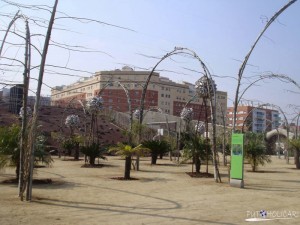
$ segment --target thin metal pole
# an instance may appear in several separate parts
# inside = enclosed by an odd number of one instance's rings
[[[26,198],[27,201],[31,201],[32,195],[32,187],[33,171],[35,144],[36,137],[37,123],[39,111],[39,105],[42,85],[46,59],[47,54],[51,35],[53,25],[55,17],[58,0],[55,0],[48,28],[47,33],[45,40],[41,61],[39,75],[37,88],[35,105],[34,106],[34,110],[32,123],[31,134],[31,161],[29,179],[27,191]]]

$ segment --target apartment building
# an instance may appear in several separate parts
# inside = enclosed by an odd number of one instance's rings
[[[81,79],[76,83],[66,86],[65,85],[53,88],[51,92],[51,105],[56,106],[62,106],[71,105],[75,107],[80,107],[80,104],[78,100],[85,101],[100,93],[104,101],[104,107],[122,112],[128,111],[127,97],[123,88],[127,88],[131,101],[131,107],[133,110],[140,107],[140,103],[143,87],[150,71],[135,71],[131,68],[126,66],[119,70],[119,69],[112,71],[103,71],[97,72],[92,77]],[[179,116],[182,109],[195,93],[194,85],[186,82],[180,83],[173,82],[169,78],[160,76],[159,73],[154,72],[148,85],[145,100],[145,109],[148,109],[152,107],[158,107],[165,113],[171,115]],[[204,120],[206,116],[205,109],[202,99],[196,98],[187,106],[194,109],[194,119]],[[227,93],[218,91],[217,96],[218,104],[223,106],[221,108],[217,106],[217,123],[223,124],[222,119],[220,115],[226,115],[227,103]],[[209,100],[206,107],[207,109],[207,117],[210,117]]]
[[[259,108],[252,106],[245,106],[241,105],[243,106],[238,106],[237,110],[236,121],[236,129],[239,130],[250,131],[258,133],[260,133],[278,128],[280,125],[280,119],[279,112],[276,110],[268,108]],[[233,125],[233,111],[234,111],[233,107],[229,107],[227,113],[227,125],[232,127]]]

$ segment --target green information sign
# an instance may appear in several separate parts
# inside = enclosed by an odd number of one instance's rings
[[[232,134],[231,154],[231,161],[230,178],[233,179],[238,179],[243,180],[243,151],[244,139],[244,135],[242,134]]]

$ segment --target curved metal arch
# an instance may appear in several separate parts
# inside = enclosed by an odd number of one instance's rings
[[[248,114],[244,122],[245,122],[248,117],[253,110],[258,108],[261,107],[266,106],[270,106],[275,108],[280,111],[280,112],[284,117],[284,121],[285,119],[287,130],[286,128],[287,132],[287,139],[289,139],[289,124],[284,112],[283,111],[279,106],[273,104],[267,103],[266,104],[262,104],[252,109]],[[289,143],[287,141],[287,153],[286,162],[289,163],[289,159],[288,154]],[[242,133],[243,131],[244,124],[243,122]]]
[[[192,101],[194,101],[197,96],[197,94],[196,94],[190,98],[186,103],[184,106],[185,109]]]
[[[20,15],[19,14],[20,10],[18,11],[17,12],[14,17],[10,22],[6,31],[3,39],[2,42],[0,49],[0,56],[1,58],[2,51],[7,37],[10,29],[15,22],[20,18],[24,16]]]
[[[97,95],[99,97],[100,97],[104,90],[109,86],[110,86],[111,83],[116,83],[120,85],[124,91],[127,99],[129,115],[130,117],[130,131],[129,142],[131,142],[131,137],[133,121],[133,114],[131,104],[131,100],[130,96],[129,91],[120,81],[113,81],[109,80],[102,89],[101,89]]]
[[[233,124],[233,130],[235,133],[236,123],[236,116],[238,104],[238,102],[239,96],[238,98],[240,86],[242,77],[245,69],[247,65],[249,59],[252,53],[260,39],[268,28],[277,18],[282,13],[290,6],[296,2],[298,0],[291,0],[285,5],[270,18],[258,36],[255,40],[249,51],[245,57],[243,62],[239,69],[238,76],[238,81],[235,93],[234,109]]]
[[[105,85],[102,89],[101,87],[101,89],[97,95],[99,97],[100,97],[103,91],[109,86],[113,83],[116,83],[120,85],[124,91],[126,95],[127,99],[128,107],[128,109],[131,115],[130,118],[132,118],[131,102],[130,93],[129,95],[129,90],[119,81],[113,81],[109,80]]]
[[[300,89],[300,85],[294,80],[288,76],[280,74],[267,74],[262,76],[258,79],[248,85],[241,94],[239,98],[238,99],[237,103],[238,105],[246,91],[252,86],[256,83],[262,80],[267,79],[271,79],[276,78],[280,80],[286,80],[286,81],[291,83],[295,85],[298,89]]]
[[[298,131],[299,121],[300,113],[298,113],[291,121],[292,124],[293,122],[297,117],[296,125],[295,136],[296,140],[298,137]]]
[[[266,133],[266,137],[268,140],[267,135],[267,134],[275,130],[277,130],[275,131],[279,134],[284,134],[282,135],[286,136],[286,134],[280,133],[279,130],[283,130],[284,129],[275,128],[275,129],[268,132],[266,132],[267,128],[273,123],[273,121],[268,119],[264,119],[268,122],[269,122],[268,126],[267,124],[264,130],[264,133]],[[250,123],[253,124],[253,121]],[[248,114],[247,117],[245,118],[248,118]],[[243,130],[241,131],[244,133]],[[243,127],[241,128],[243,129]],[[250,116],[250,113],[249,114]],[[244,126],[244,123],[243,124]]]
[[[146,112],[142,115],[146,116],[146,115],[149,111],[156,110],[161,113],[162,113],[162,109],[157,106],[152,106],[154,107],[149,107],[148,111],[147,109]],[[144,118],[143,117],[143,119],[144,119]]]
[[[166,123],[167,125],[168,135],[169,137],[170,131],[168,120],[168,118],[167,114],[162,111],[162,109],[157,106],[153,106],[155,107],[151,107],[147,110],[146,111],[144,114],[144,118],[148,112],[154,110],[156,110],[165,116]]]
[[[142,93],[141,99],[140,110],[140,116],[139,121],[141,125],[143,120],[144,102],[146,93],[148,85],[153,74],[158,65],[167,58],[172,56],[174,55],[183,54],[192,56],[195,59],[197,59],[201,66],[204,72],[203,75],[210,79],[212,79],[211,74],[209,70],[205,64],[201,59],[196,53],[196,52],[188,48],[180,47],[175,47],[172,51],[163,56],[156,64],[152,69],[146,80]],[[212,98],[211,94],[210,85],[206,85],[208,86],[209,100],[210,98],[211,116],[213,130],[212,133],[213,133],[212,138],[213,157],[214,173],[214,178],[216,182],[221,180],[218,170],[216,162],[216,126],[215,122],[216,118],[215,119],[216,111],[216,97]],[[212,87],[213,88],[212,93],[214,93],[214,97],[216,94],[216,89],[213,84]]]
[[[24,149],[25,147],[24,145],[26,137],[27,116],[27,105],[28,89],[30,76],[31,56],[31,44],[30,31],[29,27],[28,20],[23,14],[19,14],[20,10],[19,10],[10,22],[4,35],[0,49],[0,60],[2,57],[2,51],[4,47],[5,42],[9,32],[14,23],[20,18],[24,19],[25,25],[25,37],[26,35],[25,42],[25,62],[20,64],[24,65],[23,80],[23,105],[24,115],[22,119],[21,128],[20,151],[19,158],[20,156],[19,169],[19,174],[20,174],[18,182],[19,183],[18,188],[19,196],[23,202],[23,194],[26,188],[26,181],[24,181],[24,175],[25,171],[24,166],[25,164],[24,157],[26,158],[25,154],[30,154],[30,152],[26,153]],[[31,188],[32,170],[32,166],[33,162],[28,161],[30,169],[28,172],[30,177],[26,200],[28,200],[30,195],[31,200]],[[38,99],[35,100],[38,101]]]
[[[125,93],[127,98],[128,107],[130,114],[130,128],[132,128],[132,115],[131,104],[131,100],[130,95],[128,90],[123,84],[118,81],[111,82],[110,79],[105,85],[99,92],[97,95],[97,97],[100,97],[105,88],[109,86],[112,83],[117,83],[121,86]],[[69,101],[67,106],[63,112],[63,117],[67,108],[69,108],[71,106],[72,102],[76,100],[76,96]],[[85,114],[86,114],[85,108],[83,102],[81,100],[77,100],[80,104],[82,107]],[[61,122],[61,126],[62,128],[62,124]]]
[[[273,104],[267,103],[263,104],[261,104],[257,106],[250,110],[250,111],[247,115],[243,123],[242,129],[242,133],[244,133],[244,129],[245,123],[248,118],[253,111],[257,109],[261,108],[265,106],[269,106],[277,109],[284,117],[284,119],[287,125],[287,128],[288,128],[289,128],[288,121],[285,115],[285,114],[282,109],[278,106]],[[286,129],[288,130],[289,130],[289,129]]]
[[[152,69],[146,80],[145,84],[143,88],[141,99],[140,110],[140,123],[141,123],[143,119],[144,103],[147,88],[150,82],[150,80],[155,70],[160,63],[166,59],[174,55],[186,54],[191,56],[199,61],[204,72],[204,76],[208,77],[208,78],[212,79],[211,75],[206,65],[205,64],[197,54],[192,50],[188,48],[180,47],[175,47],[174,50],[171,51],[162,57],[156,64]],[[213,85],[213,93],[216,93],[215,87]],[[208,89],[210,92],[210,88],[208,85]]]
[[[131,143],[131,135],[132,131],[133,119],[133,114],[131,104],[131,100],[129,92],[127,88],[122,84],[118,81],[115,82],[118,83],[123,89],[126,95],[127,99],[128,107],[130,118],[130,130],[129,143]]]

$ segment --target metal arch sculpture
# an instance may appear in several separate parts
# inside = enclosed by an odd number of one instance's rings
[[[133,120],[133,116],[134,112],[132,112],[131,101],[131,100],[130,96],[129,91],[120,81],[116,81],[112,82],[110,79],[105,85],[99,92],[97,95],[99,97],[101,96],[103,92],[107,87],[111,85],[111,83],[116,83],[120,85],[124,91],[127,99],[129,115],[130,117],[130,126],[129,139],[129,143],[131,143],[132,139],[132,130]]]
[[[144,102],[148,85],[153,74],[158,65],[163,61],[168,58],[174,55],[178,55],[182,54],[184,55],[188,55],[195,59],[197,59],[201,66],[203,71],[204,76],[208,78],[210,80],[212,80],[212,76],[204,62],[201,59],[193,50],[187,48],[181,47],[175,47],[172,51],[163,56],[156,64],[152,69],[146,80],[145,84],[143,88],[141,99],[140,110],[140,114],[139,121],[141,125],[143,120]],[[212,142],[213,154],[214,176],[214,178],[216,182],[220,181],[221,183],[221,178],[219,174],[218,168],[216,160],[216,106],[216,98],[212,98],[211,93],[216,93],[216,90],[214,85],[208,85],[207,89],[209,94],[210,103],[211,111],[211,117],[213,130],[212,134],[213,138]],[[138,135],[141,136],[141,134]]]
[[[183,54],[191,56],[199,61],[204,73],[203,73],[205,77],[208,77],[208,79],[212,79],[212,77],[208,69],[205,64],[197,54],[192,50],[187,48],[181,47],[175,47],[174,50],[173,50],[162,57],[156,64],[152,69],[146,80],[145,84],[143,88],[141,99],[140,110],[140,123],[142,123],[143,119],[144,102],[147,89],[148,86],[150,82],[150,80],[155,70],[160,63],[166,59],[174,55],[178,55]],[[212,86],[212,88],[214,90],[210,90],[211,88],[209,87],[208,86],[208,91],[211,93],[215,93],[216,91],[214,86]]]
[[[199,95],[197,93],[189,99],[184,106],[185,109],[194,99],[195,101],[195,98]]]
[[[291,120],[291,123],[293,123],[293,121],[297,118],[296,124],[295,137],[297,140],[298,136],[298,129],[299,123],[300,113],[296,113],[298,114]]]
[[[285,115],[285,114],[282,109],[278,106],[273,104],[267,103],[263,104],[261,104],[257,106],[250,110],[245,119],[242,126],[242,133],[244,133],[244,130],[245,122],[253,111],[257,109],[261,108],[265,106],[269,106],[277,109],[284,117],[285,122],[287,123],[287,128],[288,126],[288,121]]]
[[[254,43],[251,47],[244,60],[242,64],[239,69],[238,76],[238,80],[237,87],[235,93],[234,109],[233,124],[233,132],[235,131],[236,123],[236,116],[238,104],[239,96],[239,91],[242,77],[245,69],[247,65],[249,59],[252,53],[260,39],[264,34],[265,32],[269,27],[277,18],[281,13],[282,13],[289,7],[297,1],[298,0],[291,0],[285,5],[271,17],[268,21],[265,26],[259,34]]]
[[[154,110],[158,110],[156,111],[164,115],[165,116],[166,124],[167,124],[168,136],[170,133],[170,129],[167,115],[168,114],[164,113],[162,109],[156,106],[152,106],[154,107],[150,107],[143,115],[144,115],[143,118],[144,120],[144,118],[148,112]],[[133,113],[135,117],[135,118],[139,119],[140,115],[140,110],[138,109],[136,109]]]
[[[10,22],[6,31],[4,37],[2,41],[2,43],[0,47],[0,56],[1,58],[2,51],[7,37],[10,29],[12,26],[18,19],[23,17],[24,16],[19,14],[20,10],[18,11],[17,12],[14,17]]]
[[[196,81],[195,86],[196,91],[199,97],[202,98],[206,98],[213,97],[215,95],[214,90],[216,90],[216,85],[213,79],[208,78],[207,76],[204,76],[202,77]]]
[[[131,100],[128,89],[121,83],[119,81],[115,81],[114,83],[118,83],[122,88],[124,91],[126,95],[128,104],[128,108],[130,115],[130,132],[132,129],[132,115],[131,104]],[[66,110],[71,107],[72,103],[77,100],[78,101],[83,109],[84,115],[86,115],[87,111],[86,107],[82,101],[76,99],[76,96],[69,101],[67,106],[64,110],[62,114],[61,124],[60,129],[61,132],[62,130],[63,124],[63,120]],[[101,95],[107,86],[111,85],[112,81],[110,79],[105,85],[99,92],[96,97],[101,97]],[[129,142],[131,139],[131,137],[129,137]],[[79,92],[77,93],[81,93],[83,92]],[[86,131],[86,128],[85,129]]]
[[[206,132],[205,125],[202,121],[199,121],[195,126],[195,132],[200,134],[201,135],[205,133]]]
[[[128,108],[129,113],[130,117],[130,125],[129,140],[130,145],[132,141],[132,132],[133,118],[133,114],[131,106],[131,100],[129,92],[127,88],[122,84],[118,81],[115,82],[118,83],[123,89],[125,93],[127,98]]]
[[[275,78],[281,80],[285,80],[285,81],[293,84],[299,89],[300,89],[300,85],[294,80],[288,76],[281,74],[268,74],[260,76],[260,78],[249,84],[244,90],[239,97],[237,103],[238,105],[246,91],[252,86],[256,83],[262,80],[267,79],[273,79]]]
[[[249,116],[254,110],[265,106],[269,106],[277,109],[284,117],[284,118],[286,125],[287,129],[286,127],[287,133],[287,139],[289,139],[289,124],[286,116],[282,109],[278,106],[273,104],[267,103],[259,105],[251,110],[250,111],[246,117],[243,124],[242,129],[243,134],[244,132],[244,126],[245,122]],[[286,160],[287,164],[289,163],[289,159],[288,155],[289,149],[288,151],[289,145],[287,141],[287,155]]]
[[[29,156],[33,154],[34,150],[34,146],[26,152],[25,151],[26,146],[30,140],[30,138],[26,136],[27,123],[27,119],[28,115],[27,108],[28,89],[30,76],[31,66],[31,36],[29,27],[28,18],[22,14],[19,14],[20,10],[19,10],[10,22],[3,38],[2,43],[0,47],[0,60],[2,57],[2,51],[6,42],[6,39],[11,28],[18,19],[21,18],[25,21],[25,61],[23,64],[20,60],[24,67],[23,78],[24,87],[23,85],[24,92],[23,90],[23,107],[21,131],[20,148],[19,178],[18,183],[18,194],[22,202],[24,198],[23,195],[26,189],[26,200],[31,200],[31,196],[33,165],[33,159]],[[36,132],[31,132],[31,135],[35,133]],[[29,176],[29,179],[25,178]]]
[[[218,107],[219,107],[222,114],[223,130],[224,135],[223,140],[223,158],[224,166],[226,166],[225,159],[225,146],[226,142],[225,138],[226,128],[226,122],[225,120],[226,116],[224,115],[224,111],[222,105],[221,106],[219,102],[216,102]],[[186,103],[184,107],[185,109],[192,101],[196,100],[195,99],[198,95],[198,93],[197,93],[189,99]]]
[[[32,110],[28,105],[26,108],[26,113],[27,111],[26,116],[27,117],[31,117],[32,115]],[[25,111],[23,107],[20,108],[19,116],[23,119],[24,119],[25,113],[24,114]]]
[[[100,97],[105,89],[113,83],[116,83],[120,85],[124,91],[126,95],[127,99],[128,107],[128,109],[130,113],[130,118],[132,118],[131,102],[131,100],[130,96],[129,91],[120,81],[116,81],[112,82],[110,79],[105,85],[99,92],[97,95],[99,97]]]
[[[193,116],[193,108],[190,108],[184,107],[181,112],[180,114],[180,118],[182,119],[187,123],[188,123],[192,120]]]

